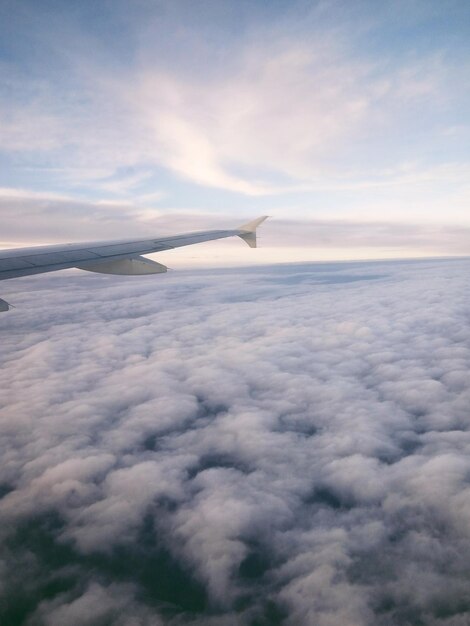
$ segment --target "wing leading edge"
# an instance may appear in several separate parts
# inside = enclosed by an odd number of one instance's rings
[[[215,230],[191,232],[167,237],[155,238],[53,245],[5,250],[0,250],[0,281],[13,278],[71,268],[77,268],[94,272],[124,275],[140,275],[166,272],[167,268],[161,264],[141,256],[143,255],[228,237],[239,236],[251,247],[256,247],[256,229],[268,216],[263,216],[235,229],[229,230]],[[9,304],[0,299],[0,312],[8,310]]]

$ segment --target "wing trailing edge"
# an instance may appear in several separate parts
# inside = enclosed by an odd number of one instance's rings
[[[164,265],[152,260],[139,256],[132,258],[128,258],[116,260],[87,263],[76,265],[76,268],[92,272],[117,275],[144,275],[162,273],[166,272],[168,268]]]

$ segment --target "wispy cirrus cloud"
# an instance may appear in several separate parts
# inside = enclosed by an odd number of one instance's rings
[[[41,81],[30,84],[27,105],[13,98],[4,115],[3,142],[10,151],[44,151],[53,162],[59,160],[91,189],[110,190],[96,177],[86,178],[86,168],[106,168],[118,178],[126,168],[162,167],[191,183],[250,196],[316,190],[329,180],[334,184],[355,184],[382,176],[388,179],[387,169],[393,171],[399,163],[423,158],[429,139],[435,144],[443,141],[442,128],[449,126],[449,115],[465,101],[459,86],[466,68],[454,66],[444,51],[430,47],[419,52],[407,48],[393,59],[387,45],[375,57],[362,46],[353,29],[371,37],[384,30],[385,16],[359,23],[359,16],[345,12],[334,29],[331,24],[332,7],[317,7],[305,12],[296,5],[282,23],[275,12],[268,21],[254,21],[247,33],[228,35],[222,55],[216,39],[203,42],[202,37],[212,32],[211,24],[194,23],[192,31],[182,7],[180,11],[136,10],[125,34],[130,56],[125,62],[116,41],[114,65],[112,50],[91,33],[82,33],[75,24],[76,15],[55,14],[54,25],[64,31],[50,42],[47,22],[42,18],[29,20],[38,46],[46,48],[50,57],[63,48],[63,58]],[[167,33],[174,27],[177,41],[185,42],[177,54],[171,51]],[[16,69],[7,65],[3,68],[7,77]],[[131,189],[115,187],[116,196]],[[213,29],[221,17],[215,10]],[[423,169],[433,165],[424,157]],[[78,88],[81,97],[73,97]]]
[[[356,184],[361,177],[369,180],[375,176],[394,179],[384,171],[395,163],[397,146],[394,135],[398,129],[413,133],[414,116],[432,100],[435,107],[442,89],[443,67],[432,59],[391,69],[385,81],[375,62],[348,55],[347,47],[320,35],[317,40],[300,43],[290,40],[245,49],[227,75],[219,75],[205,84],[204,77],[175,77],[144,69],[138,101],[144,108],[143,118],[154,131],[157,142],[164,140],[166,165],[185,176],[202,184],[255,194],[317,189],[336,176],[330,186]],[[236,181],[251,180],[251,188],[238,187]],[[266,188],[256,180],[257,176],[272,183]],[[383,153],[384,141],[393,156]],[[231,181],[224,178],[231,172]]]

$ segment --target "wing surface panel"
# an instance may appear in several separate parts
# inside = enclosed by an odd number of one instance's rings
[[[243,236],[248,231],[242,229],[201,231],[158,238],[93,242],[70,244],[64,244],[7,250],[0,251],[0,280],[48,272],[75,267],[103,260],[116,261],[122,259],[130,259],[143,255],[208,241],[234,236]]]

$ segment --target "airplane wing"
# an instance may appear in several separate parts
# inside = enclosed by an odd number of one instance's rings
[[[52,245],[5,250],[0,250],[0,280],[13,278],[71,268],[77,268],[94,272],[122,275],[140,275],[166,272],[167,268],[161,264],[141,256],[147,254],[168,250],[183,246],[239,235],[250,247],[256,247],[256,229],[268,216],[262,216],[235,229],[229,230],[215,230],[191,232],[167,237]],[[0,298],[0,311],[7,311],[11,306]]]

